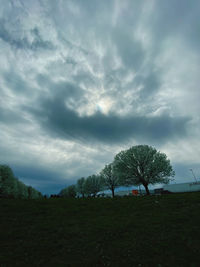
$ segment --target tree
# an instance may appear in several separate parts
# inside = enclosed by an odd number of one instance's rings
[[[112,196],[114,199],[114,192],[116,187],[120,186],[120,181],[118,176],[116,172],[114,170],[112,162],[111,164],[106,165],[102,171],[101,170],[100,175],[102,178],[103,185],[104,185],[106,189],[110,189],[112,192]]]
[[[17,192],[16,183],[16,178],[15,178],[12,170],[9,166],[5,165],[0,165],[0,197],[5,197],[7,198],[14,197],[14,194],[15,196]]]
[[[28,195],[27,198],[30,199],[35,199],[42,198],[42,194],[38,191],[32,187],[31,186],[27,186]]]
[[[76,188],[77,192],[81,194],[84,199],[84,197],[86,192],[85,191],[85,178],[83,177],[77,180]]]
[[[103,188],[103,184],[102,179],[99,175],[92,175],[86,178],[84,186],[85,186],[85,191],[88,196],[90,196],[92,195],[94,198],[98,192]]]
[[[28,197],[28,188],[23,182],[19,181],[18,181],[17,185],[18,189],[18,198],[23,199],[27,199]]]
[[[25,198],[25,199],[29,198],[29,194],[30,190],[28,188],[24,183],[20,181],[15,177],[14,176],[12,169],[9,166],[5,165],[0,165],[0,197],[9,198]],[[42,196],[42,194],[38,191],[36,189],[32,188],[32,192],[34,192],[34,194],[32,194],[32,198],[41,198]]]
[[[63,197],[75,198],[77,193],[76,192],[76,187],[75,185],[71,185],[61,190],[59,194],[62,198]]]
[[[134,146],[127,150],[122,151],[115,156],[114,163],[114,167],[120,178],[122,184],[127,185],[143,185],[146,191],[146,194],[149,195],[150,193],[148,187],[149,184],[164,183],[168,183],[175,174],[170,163],[170,161],[165,154],[158,151],[154,148],[150,146],[146,145],[137,145],[139,146]]]

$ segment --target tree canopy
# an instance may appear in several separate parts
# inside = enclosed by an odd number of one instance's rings
[[[98,175],[90,175],[92,176],[88,176],[85,181],[84,188],[85,186],[85,193],[89,196],[96,196],[98,192],[102,190],[103,188],[103,183],[101,177]]]
[[[104,169],[100,172],[100,176],[102,177],[102,181],[105,188],[106,189],[108,189],[112,191],[112,197],[114,197],[114,192],[116,187],[120,186],[120,181],[118,176],[116,172],[114,170],[112,162],[111,164],[105,165]]]
[[[119,176],[121,184],[126,185],[140,185],[142,184],[145,188],[147,194],[149,194],[148,184],[164,183],[168,183],[174,175],[175,174],[170,163],[170,161],[165,154],[158,151],[154,148],[150,146],[146,145],[137,145],[139,146],[134,146],[127,150],[122,151],[115,156],[114,162],[114,166],[115,170]]]
[[[30,199],[41,198],[42,196],[42,194],[31,186],[27,186],[22,182],[17,179],[14,175],[12,169],[7,165],[0,165],[0,197],[5,198],[17,198]]]
[[[77,192],[78,193],[82,195],[82,197],[84,197],[86,192],[85,187],[85,178],[83,177],[79,179],[78,179],[76,184],[76,188]]]
[[[68,198],[75,198],[77,193],[76,192],[76,187],[75,185],[71,185],[61,190],[59,194],[61,197]]]

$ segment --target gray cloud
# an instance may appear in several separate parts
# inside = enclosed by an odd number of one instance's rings
[[[198,15],[200,8],[200,4],[197,0],[190,2],[186,0],[181,1],[175,0],[175,1],[167,3],[164,1],[156,1],[155,6],[154,15],[148,19],[149,24],[149,28],[153,37],[152,39],[154,43],[155,53],[161,48],[166,39],[170,37],[175,37],[175,39],[182,39],[185,45],[185,43],[191,46],[199,51],[199,44],[200,40],[198,32]]]
[[[70,139],[78,139],[84,141],[92,141],[113,144],[133,139],[144,141],[159,140],[161,143],[166,141],[175,137],[185,136],[186,134],[187,123],[190,119],[186,117],[180,118],[179,117],[173,118],[164,115],[159,117],[150,117],[140,116],[136,117],[132,116],[120,117],[114,114],[103,115],[100,111],[90,116],[81,117],[73,110],[67,109],[65,102],[65,95],[56,93],[58,94],[52,99],[46,99],[41,102],[37,111],[35,108],[29,109],[36,118],[41,118],[36,120],[51,134],[59,138]]]
[[[116,28],[113,32],[113,40],[116,45],[119,54],[126,68],[133,68],[133,70],[138,70],[142,66],[145,56],[145,52],[142,48],[142,46],[140,42],[136,40],[134,40],[134,38],[131,33],[132,32],[125,32],[123,28]]]
[[[13,165],[11,166],[13,170],[17,175],[19,179],[28,185],[33,185],[36,189],[45,194],[56,194],[64,187],[66,187],[72,184],[74,184],[74,179],[75,181],[76,177],[70,177],[72,178],[66,180],[59,172],[60,171],[49,171],[45,168],[42,168],[30,166],[25,166]]]
[[[11,69],[8,71],[2,72],[2,77],[8,90],[10,90],[18,95],[24,96],[23,95],[27,96],[28,95],[29,97],[34,94],[34,90],[28,82],[22,77],[20,72],[18,73],[11,65]]]
[[[133,83],[134,83],[134,86],[139,87],[137,86],[141,87],[141,89],[139,93],[140,101],[146,101],[150,99],[152,100],[153,98],[159,90],[161,85],[161,83],[159,80],[160,72],[156,73],[157,72],[152,72],[146,76],[140,75],[136,76]]]
[[[10,110],[7,108],[0,107],[0,122],[2,122],[8,125],[27,124],[27,120],[25,119],[20,115],[11,109]]]
[[[195,182],[195,178],[194,178],[192,173],[191,173],[190,169],[192,169],[198,181],[200,181],[200,168],[199,164],[190,163],[190,164],[176,163],[175,165],[174,163],[174,169],[176,173],[176,181],[177,183],[182,182]]]
[[[32,36],[33,37],[31,41],[27,38],[27,36],[23,34],[23,36],[19,30],[14,31],[14,34],[11,29],[10,31],[6,28],[6,24],[5,20],[1,19],[0,20],[0,38],[5,42],[18,49],[29,49],[35,51],[38,49],[46,49],[51,50],[54,48],[53,44],[49,41],[47,41],[43,40],[38,29],[36,27],[30,30],[30,32],[29,32]]]

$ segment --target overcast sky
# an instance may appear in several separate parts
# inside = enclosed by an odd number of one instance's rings
[[[57,193],[66,186],[75,183],[78,178],[98,173],[105,165],[111,162],[117,153],[134,145],[148,144],[167,154],[176,173],[176,183],[194,181],[190,167],[200,179],[200,21],[200,0],[194,0],[83,0],[0,0],[0,164],[8,164],[14,171],[15,175],[27,185],[31,185],[43,193]]]

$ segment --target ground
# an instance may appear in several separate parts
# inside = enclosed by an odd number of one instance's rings
[[[1,235],[0,242],[0,266],[106,266],[199,266],[200,244],[200,192],[192,193],[175,194],[159,196],[135,197],[128,197],[112,199],[58,199],[26,200],[0,199],[0,229]]]

